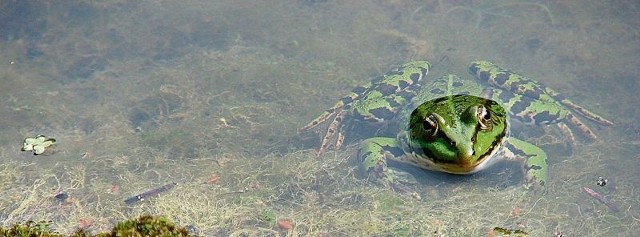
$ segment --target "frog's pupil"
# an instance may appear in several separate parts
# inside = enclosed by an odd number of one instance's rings
[[[426,133],[427,136],[432,137],[436,135],[437,131],[437,123],[434,121],[435,119],[433,115],[429,115],[424,121],[423,124],[423,128]]]
[[[481,106],[479,109],[478,117],[479,117],[480,128],[484,130],[490,129],[491,114],[489,110],[484,106]]]

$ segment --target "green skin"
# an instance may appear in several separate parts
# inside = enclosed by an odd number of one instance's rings
[[[345,97],[332,108],[306,126],[303,130],[316,126],[324,121],[338,110],[344,111],[338,122],[342,122],[327,132],[329,137],[336,128],[341,133],[348,128],[356,128],[364,123],[386,128],[385,134],[393,134],[397,137],[372,137],[363,141],[359,153],[363,168],[372,179],[402,191],[411,191],[401,184],[387,164],[389,159],[417,166],[424,169],[455,174],[469,174],[477,172],[502,159],[509,159],[521,162],[525,176],[524,188],[542,190],[546,183],[548,171],[546,153],[535,145],[513,137],[509,137],[509,119],[514,118],[528,124],[540,125],[547,124],[571,124],[588,138],[595,139],[595,134],[572,114],[572,110],[592,121],[604,125],[611,125],[611,122],[575,104],[546,86],[484,61],[472,62],[468,70],[484,85],[472,80],[464,80],[454,75],[447,75],[429,82],[423,79],[429,70],[430,64],[424,60],[407,63],[364,86],[355,88],[350,95]],[[569,136],[573,137],[569,129]]]

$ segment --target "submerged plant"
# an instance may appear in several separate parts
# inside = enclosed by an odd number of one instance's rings
[[[166,217],[158,216],[145,215],[136,219],[132,219],[120,222],[115,225],[110,232],[100,233],[96,235],[92,235],[84,229],[79,229],[70,236],[76,237],[93,236],[101,237],[114,236],[194,236],[183,227],[178,226]],[[50,222],[39,221],[39,222],[29,221],[23,224],[18,223],[7,229],[0,227],[0,236],[22,237],[26,236],[31,237],[63,237],[50,228]]]

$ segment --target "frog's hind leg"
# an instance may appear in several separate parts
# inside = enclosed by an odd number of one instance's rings
[[[338,131],[338,136],[336,140],[336,149],[338,149],[342,144],[344,140],[344,136],[342,133],[341,128],[343,125],[343,121],[347,113],[347,110],[342,110],[337,114],[336,114],[333,120],[328,126],[327,131],[325,135],[322,139],[320,147],[316,153],[316,157],[320,157],[326,152],[335,133]]]
[[[299,131],[307,131],[315,127],[324,122],[333,115],[334,115],[341,112],[344,105],[343,100],[341,100],[329,109],[325,110],[322,114],[306,125],[299,129]]]
[[[556,124],[560,131],[569,141],[569,143],[573,149],[574,148],[577,147],[577,141],[574,134],[573,133],[569,127],[564,123],[558,123]]]
[[[369,84],[357,87],[352,90],[349,95],[345,96],[338,101],[334,106],[324,111],[322,114],[306,125],[299,129],[299,131],[306,131],[311,129],[315,127],[324,122],[332,116],[341,113],[345,110],[345,105],[349,105],[360,97],[365,93],[367,88],[371,86],[371,82]]]
[[[574,116],[570,113],[568,113],[565,119],[570,125],[577,129],[586,137],[590,140],[593,141],[597,140],[597,135],[587,126],[579,119],[575,116]]]
[[[583,107],[576,104],[550,88],[546,87],[545,90],[547,94],[556,99],[559,103],[576,112],[580,114],[586,118],[592,121],[601,125],[610,126],[614,123],[606,119],[601,116],[590,111]]]

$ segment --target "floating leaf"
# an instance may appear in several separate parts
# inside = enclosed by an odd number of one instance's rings
[[[45,147],[41,145],[38,145],[33,147],[34,149],[34,154],[37,155],[42,154],[44,152],[45,148]]]

